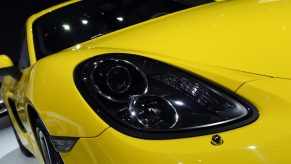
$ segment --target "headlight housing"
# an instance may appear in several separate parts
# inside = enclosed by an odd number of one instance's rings
[[[245,100],[230,92],[190,73],[161,62],[144,57],[127,54],[105,54],[86,60],[77,66],[74,76],[77,87],[85,99],[98,115],[112,127],[128,135],[140,138],[157,139],[164,139],[186,137],[214,133],[239,127],[247,124],[257,119],[258,115],[257,109]]]

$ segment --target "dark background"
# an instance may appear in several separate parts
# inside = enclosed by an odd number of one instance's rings
[[[43,1],[37,0],[29,0],[15,1],[12,0],[8,1],[1,1],[0,4],[0,54],[4,53],[11,57],[15,64],[19,57],[20,45],[22,35],[24,28],[25,23],[28,17],[35,13],[36,13],[42,10],[60,3],[65,2],[65,0],[41,0]]]

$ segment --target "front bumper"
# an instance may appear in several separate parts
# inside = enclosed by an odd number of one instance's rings
[[[233,131],[225,132],[220,134],[225,141],[223,145],[219,146],[215,146],[210,143],[212,135],[203,136],[192,138],[169,140],[148,140],[138,139],[123,135],[111,128],[107,129],[101,136],[94,138],[84,138],[80,139],[71,152],[61,154],[65,163],[100,163],[113,164],[117,163],[122,164],[150,164],[181,164],[206,163],[233,163],[234,161],[237,163],[257,163],[268,162],[283,163],[290,162],[291,158],[288,154],[291,150],[290,146],[285,146],[291,144],[290,137],[286,137],[279,140],[268,141],[263,138],[250,137],[247,129],[251,129],[252,127],[244,128]]]
[[[291,163],[291,158],[290,154],[291,150],[291,133],[290,129],[291,121],[291,101],[290,97],[291,87],[291,80],[271,79],[268,80],[260,80],[247,83],[238,90],[237,94],[249,100],[257,107],[260,112],[260,116],[258,120],[246,126],[232,130],[226,131],[219,134],[225,142],[221,146],[215,146],[211,144],[212,135],[207,135],[188,138],[165,140],[151,140],[139,139],[128,136],[121,133],[112,128],[109,128],[96,138],[81,138],[70,152],[60,154],[66,163],[104,163],[109,164],[113,163],[126,164],[150,164],[181,164],[208,163]]]

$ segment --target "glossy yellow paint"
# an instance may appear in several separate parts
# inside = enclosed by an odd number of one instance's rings
[[[289,0],[234,0],[222,2],[207,4],[162,17],[127,28],[94,40],[82,45],[84,48],[105,47],[124,49],[147,52],[166,56],[189,63],[193,62],[198,63],[248,72],[275,77],[287,78],[291,78],[291,66],[290,62],[291,42],[291,18]]]
[[[27,22],[27,37],[31,66],[23,71],[23,75],[19,83],[10,77],[5,77],[1,91],[9,110],[9,114],[22,142],[35,155],[39,161],[43,162],[34,137],[27,111],[27,105],[32,106],[44,123],[50,135],[55,136],[77,137],[81,138],[70,152],[61,154],[65,163],[138,163],[142,164],[151,163],[183,164],[188,163],[231,163],[235,161],[239,163],[257,163],[261,162],[280,163],[290,162],[291,158],[288,154],[291,150],[291,134],[289,130],[291,111],[291,100],[289,94],[291,90],[291,83],[288,79],[291,75],[290,54],[290,25],[291,7],[288,0],[271,1],[267,0],[238,0],[209,4],[165,16],[118,31],[87,42],[47,57],[39,61],[36,61],[33,42],[32,25],[36,19],[47,13],[78,1],[70,1],[34,15]],[[74,68],[81,62],[87,59],[105,53],[127,53],[145,56],[154,59],[165,62],[209,80],[247,99],[257,107],[260,113],[259,119],[252,124],[233,130],[220,133],[225,142],[220,146],[210,145],[211,135],[171,140],[145,140],[127,136],[110,127],[93,111],[80,94],[74,83],[73,74]],[[8,103],[8,97],[18,102],[17,106],[20,113],[20,118],[28,132],[21,131],[16,122]],[[10,64],[3,64],[4,68]]]
[[[2,68],[9,67],[13,66],[13,62],[11,60],[7,55],[1,54],[0,57],[0,70]]]
[[[80,162],[91,163],[106,163],[110,164],[119,163],[135,164],[137,161],[141,164],[156,163],[175,164],[180,163],[184,164],[201,163],[232,163],[234,162],[243,164],[246,163],[289,163],[291,159],[288,155],[290,151],[290,133],[284,133],[284,128],[280,129],[281,124],[276,124],[276,123],[282,123],[278,120],[274,120],[276,125],[269,130],[269,126],[266,127],[263,123],[254,123],[246,127],[237,129],[233,131],[224,132],[220,134],[224,140],[224,144],[220,146],[214,146],[210,143],[212,135],[208,135],[197,137],[173,140],[145,140],[137,139],[123,135],[111,128],[104,132],[100,137],[94,138],[81,138],[72,152],[62,154],[64,161],[68,163]],[[281,136],[274,136],[271,130],[278,128],[278,125],[280,130],[274,130],[285,134]],[[268,123],[272,123],[271,119]],[[89,157],[84,159],[84,156]],[[266,136],[263,134],[269,134]]]
[[[138,54],[162,61],[168,61],[168,63],[175,65],[179,65],[180,68],[194,72],[198,75],[204,77],[221,85],[233,91],[240,87],[244,82],[267,78],[237,71],[196,64],[187,64],[182,61],[175,60],[167,57],[164,57],[141,52],[128,51],[113,49],[91,49],[67,52],[65,51],[61,53],[47,57],[39,61],[34,65],[27,82],[26,96],[31,102],[36,109],[42,109],[37,112],[45,124],[51,135],[56,136],[81,137],[93,137],[99,135],[109,126],[99,118],[82,97],[75,85],[73,77],[72,77],[74,69],[80,62],[100,54],[110,53],[114,52],[119,53],[127,53]],[[66,98],[62,93],[70,96]]]
[[[19,138],[24,146],[31,152],[32,152],[35,157],[39,162],[40,163],[44,163],[42,157],[41,152],[39,151],[37,143],[33,135],[34,134],[27,133],[23,133],[23,132],[19,127],[17,124],[15,119],[10,108],[9,108],[8,112],[10,119],[13,125],[16,132],[18,133],[19,137]],[[5,102],[6,107],[9,107],[9,103],[8,105],[7,103],[7,99]],[[5,81],[15,80],[11,78],[12,79],[6,79]]]
[[[170,164],[181,163],[185,164],[196,163],[233,163],[234,161],[237,163],[289,163],[291,160],[289,153],[291,150],[291,135],[290,128],[291,122],[290,118],[291,112],[291,101],[290,97],[291,87],[291,80],[271,78],[269,79],[259,80],[247,83],[240,88],[236,93],[251,101],[260,111],[260,118],[255,122],[247,126],[233,130],[220,133],[225,143],[220,146],[214,146],[210,143],[212,135],[208,135],[190,138],[171,140],[148,140],[136,139],[122,134],[111,128],[105,131],[100,137],[81,139],[77,144],[74,150],[67,154],[62,154],[63,158],[70,164],[74,161],[90,163],[123,163],[124,160],[129,164],[133,164],[137,161],[142,164],[153,163],[165,163]],[[84,159],[81,157],[85,155],[91,157]]]

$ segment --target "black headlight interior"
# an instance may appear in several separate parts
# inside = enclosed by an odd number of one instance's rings
[[[219,132],[239,127],[250,123],[257,119],[258,115],[257,109],[245,100],[230,92],[202,78],[164,63],[141,56],[126,54],[105,54],[87,60],[78,65],[75,71],[75,80],[77,87],[82,95],[99,116],[112,127],[128,135],[140,138],[157,139],[165,139],[187,137]]]

